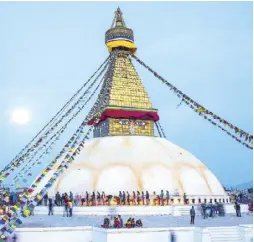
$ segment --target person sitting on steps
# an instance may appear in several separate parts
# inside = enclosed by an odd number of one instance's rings
[[[143,223],[142,223],[141,219],[138,219],[136,222],[136,227],[143,227]]]

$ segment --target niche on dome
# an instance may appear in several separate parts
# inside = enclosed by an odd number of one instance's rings
[[[70,192],[72,190],[73,194],[81,192],[80,188],[82,187],[82,191],[84,192],[85,191],[92,192],[93,190],[94,174],[92,170],[88,168],[84,167],[78,167],[80,168],[72,169],[68,170],[59,180],[56,187],[56,191],[58,191],[61,193]]]
[[[173,173],[169,166],[167,166],[160,164],[157,165],[153,164],[148,164],[146,167],[145,165],[142,167],[142,171],[140,175],[140,179],[144,190],[147,190],[151,192],[154,191],[159,194],[163,189],[165,191],[164,192],[168,190],[171,195],[177,188],[178,190],[177,181]]]
[[[113,164],[104,168],[98,173],[98,177],[95,184],[95,190],[98,191],[103,191],[107,194],[118,194],[120,190],[121,191],[127,191],[131,192],[134,190],[140,190],[142,189],[134,172],[129,166],[127,166],[119,164]]]

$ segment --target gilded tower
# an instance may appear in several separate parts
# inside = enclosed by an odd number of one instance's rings
[[[131,61],[130,52],[135,53],[136,49],[133,32],[131,29],[127,28],[123,18],[121,10],[118,8],[115,13],[115,17],[110,29],[105,33],[105,43],[110,53],[114,55],[113,63],[108,67],[107,76],[104,81],[103,90],[108,89],[107,90],[107,99],[99,108],[102,114],[101,115],[99,123],[94,127],[94,137],[98,137],[122,135],[133,135],[154,136],[154,122],[159,120],[157,109],[153,109],[150,99]],[[88,123],[92,124],[94,120],[94,116]],[[99,94],[102,95],[103,91]]]

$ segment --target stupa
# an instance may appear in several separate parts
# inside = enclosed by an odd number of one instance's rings
[[[164,138],[155,137],[155,124],[159,119],[158,110],[153,107],[148,95],[131,61],[130,52],[135,53],[137,49],[135,45],[133,31],[126,27],[121,10],[117,9],[111,28],[106,33],[105,42],[109,52],[115,54],[115,61],[109,68],[114,68],[105,80],[104,87],[110,83],[107,99],[103,106],[98,105],[97,109],[90,118],[89,125],[93,124],[96,113],[100,110],[102,114],[99,121],[95,126],[93,134],[94,138],[85,143],[84,147],[68,169],[50,189],[49,195],[54,195],[57,191],[61,193],[71,191],[75,193],[98,191],[116,195],[121,191],[145,191],[160,193],[161,190],[168,190],[171,194],[177,192],[181,197],[184,193],[189,196],[216,201],[226,202],[227,196],[222,185],[216,177],[202,162],[189,152],[183,149]],[[34,194],[41,190],[52,175],[59,164],[56,164],[54,168],[35,190]]]

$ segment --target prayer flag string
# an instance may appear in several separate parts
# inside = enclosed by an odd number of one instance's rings
[[[250,149],[253,149],[253,135],[241,129],[222,118],[205,108],[203,106],[196,102],[192,99],[163,78],[156,72],[153,70],[136,56],[134,54],[130,53],[131,56],[140,64],[150,71],[155,77],[159,79],[168,86],[169,86],[171,91],[172,91],[185,103],[190,107],[194,107],[195,108],[191,108],[198,113],[210,122],[221,129],[238,142],[242,144],[246,147]],[[215,124],[219,122],[225,126],[235,133],[235,135],[234,135],[225,129],[218,125]]]
[[[54,124],[55,125],[49,129],[44,135],[40,137],[36,143],[30,148],[18,159],[14,161],[13,161],[0,172],[0,186],[6,178],[15,170],[21,166],[29,157],[29,155],[35,154],[35,156],[38,152],[39,147],[44,143],[49,136],[62,121],[65,118],[74,110],[81,101],[84,101],[85,95],[87,95],[92,87],[97,82],[99,78],[105,71],[108,66],[109,62],[107,62],[102,69],[98,75],[89,87],[83,94],[67,112],[60,119],[59,121]],[[81,107],[79,107],[77,112],[68,120],[66,124],[61,127],[54,135],[49,138],[49,141],[53,140],[59,133],[60,135],[64,133],[69,123],[77,116],[79,112],[83,109],[87,102]]]
[[[38,164],[39,161],[46,153],[47,155],[52,148],[52,147],[62,134],[63,132],[67,127],[63,126],[57,134],[57,136],[55,136],[55,138],[48,147],[36,161],[33,159],[38,152],[40,150],[38,149],[26,164],[26,166],[25,164],[26,169],[20,170],[25,174],[18,173],[14,179],[15,184],[16,183],[28,173],[34,165]],[[77,111],[67,123],[68,124],[81,112],[94,95],[99,88],[104,79],[104,76],[99,82],[97,86],[90,96],[86,99],[88,100],[84,100],[85,102]],[[104,68],[102,71],[96,79],[87,90],[86,92],[88,93],[93,86],[97,81],[98,79],[105,70]],[[46,147],[50,140],[48,140],[45,145]],[[33,162],[31,166],[27,166],[32,162]],[[105,69],[107,66],[106,64]]]
[[[21,217],[25,218],[31,215],[31,212],[44,195],[48,190],[54,184],[57,179],[70,165],[75,159],[74,157],[79,154],[79,153],[84,146],[85,139],[89,139],[89,135],[93,127],[99,122],[102,112],[103,108],[96,114],[95,119],[95,123],[90,128],[88,132],[84,135],[83,140],[78,144],[78,141],[83,132],[83,128],[87,125],[88,121],[93,113],[94,113],[96,108],[98,108],[100,104],[105,104],[106,103],[104,99],[108,99],[107,98],[108,89],[112,84],[109,83],[112,79],[109,77],[113,75],[113,66],[115,61],[114,55],[111,56],[111,62],[104,78],[104,83],[103,88],[96,103],[91,110],[85,119],[74,134],[69,141],[73,142],[67,154],[66,153],[65,146],[62,150],[46,169],[44,169],[31,186],[29,190],[24,192],[19,198],[18,203],[11,207],[10,212],[6,215],[3,216],[0,220],[0,224],[1,238],[5,240],[7,239],[8,234],[12,234],[12,233],[17,226],[23,223]],[[66,154],[63,160],[49,180],[44,187],[26,207],[25,204],[29,197],[34,191],[35,188],[39,185],[42,180],[53,168],[62,156],[64,154]],[[77,149],[75,146],[78,145]]]

